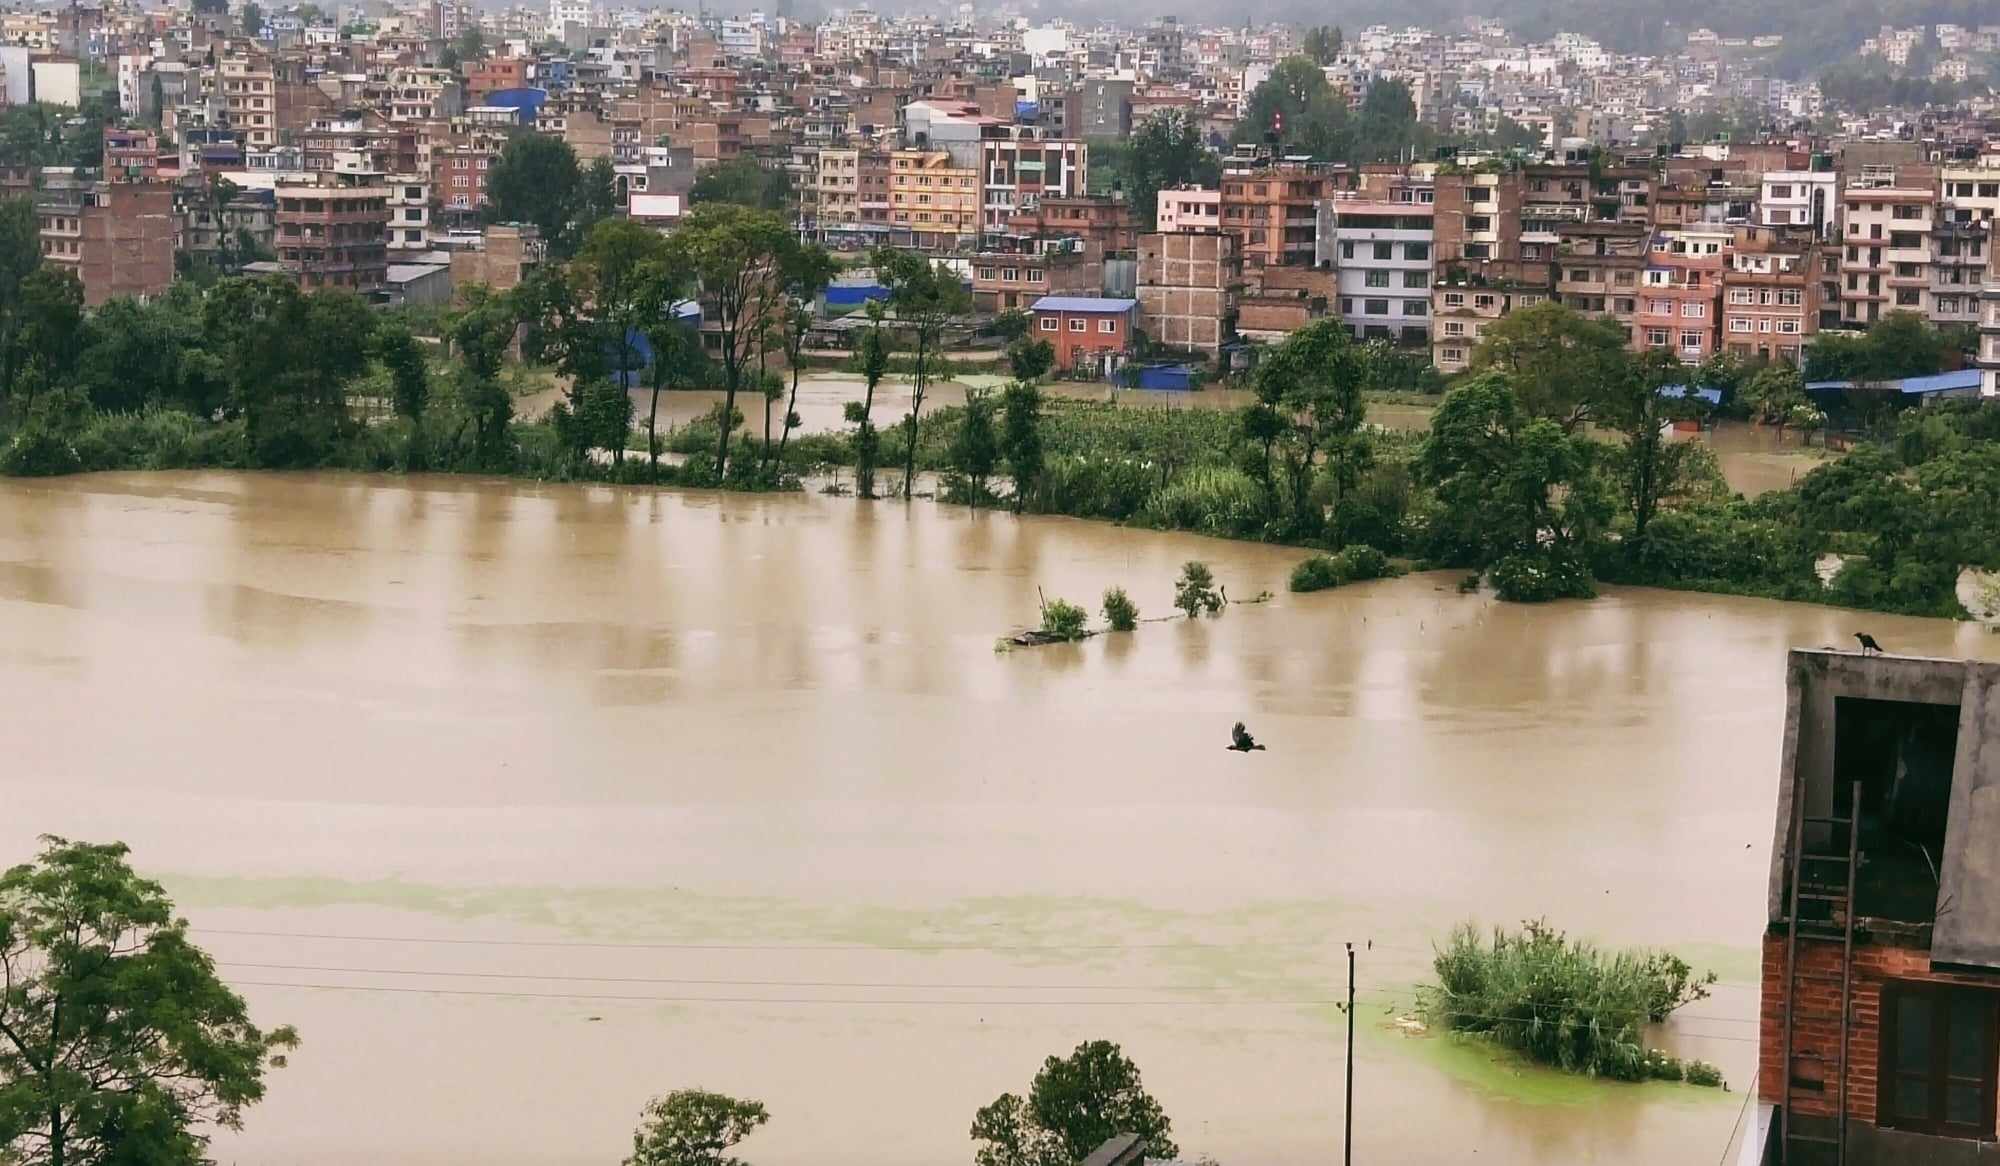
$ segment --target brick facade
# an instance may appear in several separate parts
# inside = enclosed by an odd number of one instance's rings
[[[1890,981],[1919,981],[1989,988],[2000,987],[2000,976],[1934,970],[1927,949],[1856,941],[1853,966],[1847,1082],[1849,1120],[1873,1126],[1877,1120],[1880,1008],[1883,985]],[[1772,933],[1763,940],[1760,1024],[1759,1099],[1774,1104],[1783,1104],[1785,1070],[1783,1063],[1786,936]],[[1800,1082],[1816,1079],[1821,1064],[1835,1064],[1839,1053],[1839,982],[1804,981],[1797,990],[1800,1013],[1815,1016],[1794,1026],[1794,1068]],[[1798,944],[1799,971],[1805,974],[1839,976],[1843,946],[1838,939],[1800,937]],[[1803,1085],[1794,1088],[1794,1110],[1800,1116],[1830,1118],[1837,1115],[1838,1082],[1828,1080],[1819,1096]],[[1823,1063],[1800,1053],[1826,1058]]]

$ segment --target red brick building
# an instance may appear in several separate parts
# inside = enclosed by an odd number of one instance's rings
[[[1128,352],[1137,316],[1138,301],[1133,299],[1071,296],[1046,296],[1034,302],[1035,338],[1049,342],[1055,348],[1057,368],[1080,371],[1094,369],[1107,373],[1116,368]]]
[[[174,207],[173,187],[165,182],[124,181],[42,191],[35,197],[43,262],[75,273],[83,285],[86,305],[96,307],[117,296],[148,297],[164,293],[175,277],[174,251],[181,220]]]
[[[2000,782],[2000,663],[1858,654],[1829,650],[1793,650],[1788,661],[1788,700],[1763,948],[1758,1098],[1773,1111],[1767,1163],[1808,1164],[1972,1163],[1989,1160],[1995,1138],[2000,1056],[2000,867],[1993,861],[1997,820],[1986,794]]]

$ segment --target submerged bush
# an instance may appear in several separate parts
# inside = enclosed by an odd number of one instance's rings
[[[1472,924],[1460,925],[1432,961],[1437,983],[1418,989],[1418,1004],[1427,1024],[1485,1036],[1540,1063],[1570,1071],[1630,1081],[1667,1077],[1669,1066],[1695,1084],[1720,1084],[1719,1073],[1696,1080],[1697,1061],[1684,1067],[1643,1044],[1643,1026],[1694,1000],[1706,998],[1714,973],[1697,976],[1678,958],[1654,951],[1605,952],[1538,921],[1528,921],[1516,933],[1497,928],[1486,941]]]
[[[1491,576],[1496,592],[1501,599],[1513,602],[1533,603],[1572,598],[1585,599],[1595,597],[1596,592],[1591,573],[1586,565],[1570,553],[1557,552],[1519,553],[1506,556],[1492,566]]]
[[[1392,574],[1391,564],[1383,552],[1369,545],[1352,545],[1332,555],[1315,555],[1299,563],[1290,575],[1289,588],[1294,594],[1343,586],[1348,583],[1381,578]]]
[[[1211,570],[1204,562],[1190,561],[1184,564],[1182,572],[1176,584],[1175,607],[1185,613],[1191,619],[1205,612],[1212,615],[1220,613],[1223,607],[1223,600],[1214,582]]]
[[[1122,587],[1112,587],[1103,592],[1102,611],[1111,629],[1115,631],[1134,631],[1139,615],[1139,609]]]
[[[1071,641],[1083,638],[1087,622],[1087,612],[1079,606],[1058,598],[1050,601],[1043,607],[1041,631],[1042,635],[1053,640]]]

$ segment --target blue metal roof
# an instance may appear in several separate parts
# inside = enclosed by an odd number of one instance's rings
[[[1658,395],[1671,399],[1682,399],[1689,395],[1690,390],[1688,386],[1683,384],[1660,385]],[[1723,393],[1719,388],[1700,387],[1692,390],[1694,395],[1712,405],[1720,405]]]
[[[1981,382],[1981,371],[1975,368],[1935,374],[1865,383],[1863,387],[1891,390],[1907,395],[1919,395],[1951,391],[1977,390]],[[1826,380],[1806,383],[1805,388],[1810,392],[1838,391],[1855,387],[1855,382],[1848,380]]]
[[[1120,313],[1128,311],[1137,305],[1138,301],[1134,299],[1117,298],[1060,296],[1045,296],[1035,302],[1032,307],[1036,311],[1060,311],[1086,313]]]

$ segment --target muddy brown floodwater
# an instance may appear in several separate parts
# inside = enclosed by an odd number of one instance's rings
[[[1893,650],[1994,655],[2000,641],[1955,624],[1697,595],[1618,590],[1593,603],[1503,607],[1428,575],[1297,598],[1281,593],[1296,552],[1066,521],[803,496],[746,498],[435,479],[162,473],[0,484],[0,863],[27,857],[39,832],[130,842],[141,867],[163,879],[262,1022],[298,1024],[305,1043],[219,1159],[314,1164],[615,1162],[648,1095],[695,1085],[764,1099],[774,1118],[744,1149],[758,1163],[968,1163],[973,1109],[1028,1082],[1042,1057],[1099,1036],[1123,1043],[1172,1117],[1183,1151],[1237,1163],[1326,1163],[1339,1153],[1344,939],[1361,940],[1356,1159],[1400,1163],[1689,1163],[1721,1154],[1754,1069],[1754,978],[1788,645],[1838,643],[1863,626]],[[1433,940],[1462,918],[1500,924],[1541,916],[1609,942],[1668,944],[1725,979],[1662,1038],[1724,1067],[1739,1092],[1593,1084],[1497,1065],[1477,1050],[1395,1029]],[[1271,603],[1068,646],[995,654],[994,637],[1035,617],[1036,589],[1086,602],[1119,583],[1152,615],[1167,611],[1171,576],[1190,557],[1207,559],[1235,597],[1280,591]],[[1223,749],[1239,718],[1270,748],[1246,757]]]

